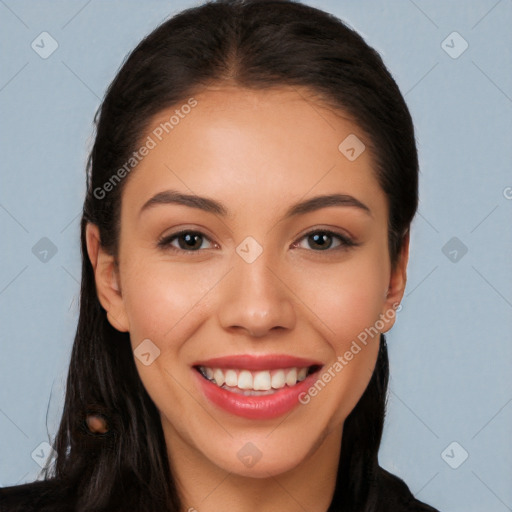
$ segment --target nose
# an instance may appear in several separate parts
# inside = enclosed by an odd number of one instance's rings
[[[261,338],[268,335],[271,331],[290,330],[294,328],[296,320],[292,289],[293,285],[287,282],[286,276],[281,273],[275,263],[270,261],[264,251],[253,263],[248,263],[237,256],[234,262],[234,267],[229,273],[221,291],[222,295],[218,313],[220,323],[223,328],[234,333],[241,331],[252,337]]]

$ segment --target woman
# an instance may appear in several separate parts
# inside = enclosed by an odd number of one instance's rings
[[[388,368],[385,334],[392,326],[405,288],[410,226],[418,204],[418,161],[411,118],[400,91],[376,52],[334,16],[296,2],[225,0],[186,10],[161,25],[135,48],[110,86],[97,117],[97,134],[88,164],[87,194],[81,223],[82,281],[79,322],[70,364],[63,415],[55,443],[56,467],[46,466],[46,480],[0,490],[0,510],[177,511],[435,511],[414,498],[404,481],[378,466],[378,453],[384,421]]]

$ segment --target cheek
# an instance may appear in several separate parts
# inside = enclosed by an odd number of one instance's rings
[[[379,321],[385,299],[385,292],[389,278],[386,258],[382,258],[382,250],[362,251],[352,258],[338,265],[319,265],[296,278],[301,285],[299,295],[309,307],[313,314],[312,321],[321,331],[325,339],[330,344],[331,359],[324,367],[320,376],[328,391],[318,393],[318,408],[335,412],[329,423],[331,428],[343,421],[360,399],[371,378],[378,355],[380,337],[378,329],[382,327]],[[324,384],[320,383],[317,388],[321,390]]]
[[[140,265],[135,262],[126,269],[126,273],[129,277],[125,281],[123,288],[123,296],[126,309],[130,322],[130,332],[133,344],[145,338],[158,340],[161,344],[173,339],[186,339],[190,333],[186,333],[183,329],[192,328],[191,321],[192,317],[197,321],[204,311],[208,294],[220,278],[211,269],[201,265],[180,264],[158,261],[151,261]]]
[[[337,354],[345,352],[347,346],[363,332],[377,322],[386,298],[385,293],[389,279],[387,267],[381,253],[374,251],[362,251],[347,261],[336,264],[316,265],[296,275],[295,282],[300,284],[297,294],[308,307],[316,319],[314,324],[323,325],[322,330],[325,337],[331,344]]]

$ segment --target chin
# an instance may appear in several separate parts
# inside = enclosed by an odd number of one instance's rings
[[[242,439],[230,438],[229,442],[221,442],[215,443],[216,448],[214,451],[208,450],[203,451],[204,455],[208,457],[212,463],[230,473],[251,478],[266,478],[289,472],[301,464],[322,440],[308,442],[304,437],[304,433],[299,434],[301,443],[297,443],[297,433],[279,436],[270,429],[264,433],[250,436],[244,435]],[[286,434],[283,426],[278,426],[277,429],[283,429],[283,434]],[[289,440],[289,444],[283,441],[283,437]]]

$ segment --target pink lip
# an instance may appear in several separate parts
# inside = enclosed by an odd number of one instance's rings
[[[314,360],[279,354],[265,355],[252,355],[245,354],[219,357],[194,362],[192,366],[202,366],[211,368],[232,369],[246,369],[252,371],[256,371],[276,369],[282,369],[296,367],[300,368],[307,367],[314,365],[322,366],[322,363]]]
[[[295,385],[291,387],[286,386],[276,391],[272,395],[254,396],[247,396],[229,391],[218,386],[202,376],[198,370],[194,369],[193,372],[195,374],[199,389],[208,401],[226,411],[232,414],[249,419],[256,420],[262,420],[276,418],[290,411],[299,404],[299,396],[306,393],[309,388],[315,383],[318,378],[318,371],[316,371]],[[278,366],[280,369],[284,366]]]

